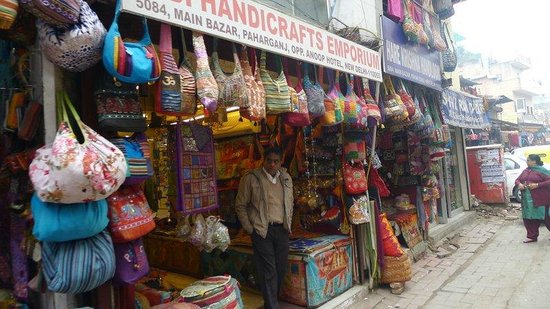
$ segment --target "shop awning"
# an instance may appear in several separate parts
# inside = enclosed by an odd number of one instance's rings
[[[490,105],[497,105],[506,103],[511,102],[513,102],[513,100],[504,95],[499,95],[501,96],[488,97],[487,99]]]
[[[483,99],[463,92],[459,92],[448,89],[444,89],[442,93],[441,109],[444,121],[447,124],[458,127],[474,129],[480,129],[489,127],[490,123],[483,107]]]
[[[516,123],[509,122],[497,119],[495,119],[491,118],[490,121],[494,126],[498,126],[503,131],[516,131],[516,133],[519,129],[519,125]]]

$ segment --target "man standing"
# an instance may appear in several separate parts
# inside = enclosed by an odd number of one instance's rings
[[[280,308],[277,300],[287,268],[289,245],[289,236],[291,229],[291,222],[293,211],[293,186],[291,177],[281,165],[282,157],[281,149],[275,148],[267,148],[264,152],[264,160],[261,168],[253,169],[241,179],[235,205],[237,215],[243,228],[251,235],[257,274],[257,282],[262,292],[264,300],[264,308],[269,309]]]

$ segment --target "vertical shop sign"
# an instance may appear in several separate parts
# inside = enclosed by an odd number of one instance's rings
[[[439,91],[442,91],[441,82],[441,72],[439,56],[439,52],[433,50],[429,50],[425,47],[408,41],[402,29],[401,24],[394,22],[385,16],[381,16],[382,30],[382,35],[384,40],[383,57],[383,68],[385,73],[411,81]]]
[[[122,11],[133,13],[195,31],[201,32],[224,39],[300,60],[381,82],[382,78],[381,58],[380,53],[297,19],[250,0],[122,0]]]
[[[463,93],[456,92],[445,88],[442,93],[441,109],[444,121],[447,124],[459,127],[475,129],[481,129],[490,126],[488,119],[483,107],[483,99]]]

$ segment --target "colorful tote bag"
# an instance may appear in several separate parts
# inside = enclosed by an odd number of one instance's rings
[[[127,173],[127,165],[123,153],[115,146],[82,122],[71,103],[66,93],[59,93],[58,98],[58,111],[62,114],[58,119],[62,119],[56,137],[51,145],[47,145],[37,150],[36,155],[30,166],[29,175],[35,190],[42,201],[60,203],[77,203],[85,201],[95,201],[105,198],[117,190],[124,181]]]
[[[303,87],[307,97],[308,107],[309,112],[311,117],[315,118],[320,117],[324,115],[325,111],[324,101],[325,93],[318,81],[314,66],[312,66],[314,78],[314,81],[311,80],[309,74],[309,69],[310,65],[306,63],[304,66],[305,68],[304,72]]]
[[[343,121],[343,115],[341,107],[344,105],[345,98],[340,90],[339,79],[339,74],[337,71],[336,78],[333,70],[327,70],[327,76],[329,80],[329,90],[324,99],[325,113],[320,119],[320,123],[324,126],[330,126],[338,124]]]
[[[122,151],[128,165],[126,179],[124,183],[126,185],[138,184],[143,182],[153,175],[154,172],[151,161],[151,151],[147,140],[145,134],[136,134],[131,137],[109,139],[110,141]]]
[[[169,135],[169,147],[176,147],[169,151],[175,155],[172,171],[176,174],[175,181],[177,198],[174,205],[176,210],[188,214],[203,212],[214,209],[218,207],[215,158],[212,130],[208,127],[203,126],[193,123],[188,123],[184,122],[174,126]]]
[[[351,194],[361,194],[365,193],[368,189],[368,185],[367,181],[364,167],[362,163],[357,163],[351,164],[347,162],[344,165],[344,177],[345,189],[346,193]]]
[[[226,74],[222,69],[219,62],[219,58],[217,49],[218,45],[218,39],[214,38],[214,50],[211,57],[212,61],[213,73],[217,82],[219,90],[218,104],[218,108],[237,107],[242,108],[245,110],[250,107],[246,89],[246,85],[237,51],[234,43],[231,43],[234,65],[234,71],[230,74]]]
[[[181,80],[178,67],[172,53],[172,43],[171,28],[169,24],[162,23],[160,26],[160,33],[159,54],[161,66],[161,72],[159,81],[157,84],[156,101],[157,111],[161,113],[164,112],[178,113],[181,109],[182,96],[181,91]]]
[[[289,92],[288,85],[279,55],[278,57],[281,68],[278,78],[274,80],[266,68],[266,52],[262,50],[260,60],[260,75],[264,86],[266,99],[266,114],[277,114],[291,111],[290,93]]]
[[[291,105],[291,112],[284,114],[284,118],[287,125],[300,127],[306,126],[312,124],[309,116],[307,96],[303,88],[301,74],[299,66],[297,66],[297,83],[295,88],[290,86],[290,82],[287,77],[287,82],[289,86],[289,90]],[[286,61],[285,66],[286,68]]]
[[[116,264],[116,268],[113,280],[115,283],[122,284],[135,284],[140,279],[149,273],[149,264],[142,240],[141,238],[125,243],[120,243],[114,244],[114,249]]]
[[[247,95],[249,103],[249,108],[245,109],[241,108],[239,111],[241,116],[252,121],[259,121],[266,118],[266,103],[265,92],[262,81],[259,75],[259,68],[256,59],[256,51],[253,49],[249,49],[243,45],[241,53],[241,65],[246,86]],[[248,54],[250,54],[254,65],[254,72],[248,58]]]
[[[200,101],[208,112],[211,114],[215,113],[217,108],[219,93],[219,89],[216,80],[211,71],[209,64],[208,56],[203,36],[201,33],[193,32],[193,45],[196,58],[196,69],[195,76],[197,87],[197,94]]]
[[[138,186],[124,186],[107,198],[109,209],[108,214],[110,222],[109,227],[113,242],[118,243],[128,242],[139,238],[152,231],[156,226],[154,219],[154,214],[150,208],[144,193]]]
[[[155,81],[159,78],[161,65],[153,44],[150,38],[146,18],[142,17],[143,35],[140,41],[136,42],[124,42],[119,31],[118,20],[120,13],[120,5],[121,0],[117,0],[114,19],[106,35],[103,53],[103,62],[105,67],[110,74],[119,80],[124,82],[136,84],[146,83]]]
[[[47,284],[48,290],[58,293],[82,293],[93,289],[101,285],[113,277],[115,270],[115,259],[113,245],[110,235],[107,231],[103,231],[95,236],[90,238],[79,240],[63,242],[43,242],[41,255],[42,259],[42,267],[45,280]]]
[[[108,209],[106,200],[104,199],[98,201],[70,204],[63,204],[43,202],[34,194],[31,201],[31,208],[34,221],[33,230],[33,234],[36,239],[40,241],[46,241],[61,242],[88,238],[96,235],[105,229],[109,221],[107,215]]]
[[[96,14],[89,6],[87,2],[83,1],[82,2],[79,18],[79,21],[65,30],[61,30],[39,19],[36,23],[40,46],[44,54],[50,61],[64,69],[73,72],[81,72],[93,66],[101,60],[105,36],[107,31]]]

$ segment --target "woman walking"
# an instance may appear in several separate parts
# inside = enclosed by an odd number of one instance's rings
[[[528,167],[522,172],[515,182],[518,187],[522,192],[522,197],[521,201],[523,221],[527,232],[527,239],[522,242],[527,243],[536,242],[539,234],[539,226],[543,221],[545,225],[550,231],[550,218],[548,214],[550,202],[550,171],[543,167],[543,163],[539,155],[534,154],[530,154],[527,159],[527,163]]]

